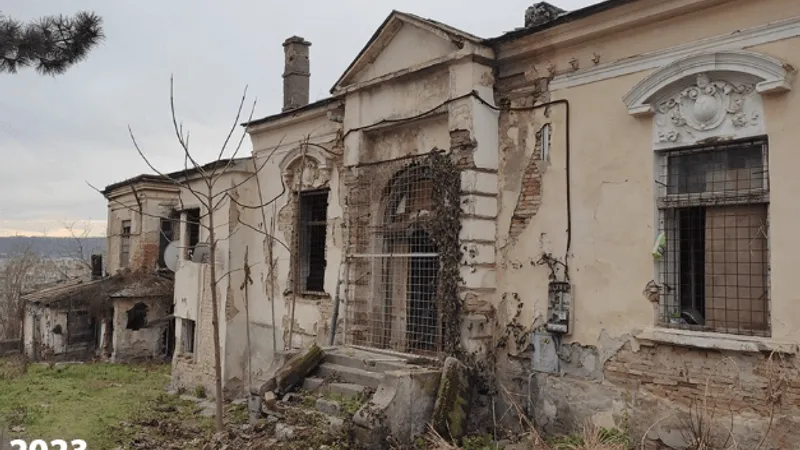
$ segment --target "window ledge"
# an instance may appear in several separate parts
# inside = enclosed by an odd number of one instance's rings
[[[797,343],[773,340],[768,338],[695,331],[655,327],[642,330],[635,334],[635,338],[643,343],[660,343],[705,349],[732,351],[750,353],[770,353],[775,352],[790,355],[800,354]]]

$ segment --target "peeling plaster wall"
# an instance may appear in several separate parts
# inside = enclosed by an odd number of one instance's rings
[[[64,311],[40,305],[26,304],[25,321],[25,328],[24,343],[26,355],[30,358],[38,359],[42,354],[43,351],[48,350],[52,351],[53,356],[58,357],[61,355],[72,354],[83,351],[87,349],[87,345],[83,344],[79,344],[67,345],[67,311]],[[34,320],[39,322],[39,332],[38,341],[40,354],[35,356],[34,338],[33,334],[34,328]],[[52,332],[57,325],[61,325],[62,333],[58,334]]]
[[[332,122],[321,112],[307,112],[263,126],[252,127],[251,134],[257,165],[261,166],[270,157],[259,177],[264,198],[269,200],[282,190],[281,181],[286,179],[285,167],[298,157],[298,145],[306,138],[343,156],[329,154],[309,147],[308,155],[327,168],[315,177],[314,187],[330,186],[326,251],[326,270],[323,295],[300,295],[291,291],[291,254],[281,245],[275,245],[276,273],[270,278],[266,263],[264,237],[253,231],[245,231],[250,261],[261,263],[254,271],[253,284],[249,286],[253,377],[258,379],[267,373],[274,359],[271,308],[275,308],[275,344],[280,352],[285,346],[298,347],[314,342],[327,343],[333,302],[342,264],[346,235],[343,221],[345,201],[348,192],[342,176],[342,165],[353,165],[427,153],[435,148],[463,153],[464,209],[470,211],[465,223],[464,239],[475,246],[474,256],[464,260],[464,272],[471,281],[461,294],[485,297],[493,292],[482,288],[494,280],[494,212],[481,211],[485,207],[496,208],[497,130],[497,114],[471,98],[448,102],[454,98],[468,94],[474,89],[480,89],[484,97],[491,100],[492,69],[469,60],[423,71],[413,77],[392,80],[345,95],[344,125]],[[296,209],[292,190],[288,189],[265,211],[267,224],[275,217],[277,238],[292,247]],[[229,346],[228,355],[234,354],[231,364],[246,366],[246,354],[241,349],[245,334],[241,326],[236,328],[238,346]],[[266,229],[261,211],[247,210],[242,213],[242,218],[260,230]],[[337,331],[337,343],[341,341],[347,309],[343,301]],[[441,110],[413,123],[401,122],[437,107]],[[288,343],[293,303],[295,310],[292,342]],[[342,129],[351,131],[341,144],[336,135]],[[274,285],[275,299],[272,305],[268,297],[270,282]],[[249,203],[257,202],[257,193],[246,193]],[[241,259],[243,250],[240,246],[233,260]],[[245,309],[237,307],[239,312],[234,320],[238,320]],[[383,125],[367,130],[362,129],[379,123]],[[478,333],[481,340],[487,337],[485,333]]]
[[[108,205],[107,246],[107,255],[105,263],[107,271],[112,275],[121,269],[122,221],[131,220],[131,226],[129,266],[132,270],[153,270],[157,266],[160,239],[160,217],[167,217],[171,210],[179,206],[179,195],[177,189],[170,186],[165,187],[146,183],[138,183],[136,191],[141,202],[142,215],[138,213],[140,208],[132,191],[126,188],[121,188],[116,192],[112,193]]]
[[[118,299],[114,301],[113,332],[113,344],[112,362],[122,362],[160,357],[161,349],[161,342],[163,330],[167,326],[166,322],[161,326],[136,330],[127,329],[128,316],[127,312],[138,303],[143,303],[148,307],[147,320],[149,322],[166,316],[168,306],[163,300],[145,299],[137,299]]]
[[[314,160],[318,167],[304,175],[313,177],[311,188],[330,188],[327,213],[326,254],[327,267],[324,284],[324,293],[311,295],[295,293],[292,281],[292,257],[290,249],[294,249],[297,191],[286,184],[303,177],[297,172],[302,155],[300,145],[306,138],[311,143],[341,154],[341,148],[336,148],[336,138],[340,125],[327,119],[323,106],[321,111],[312,111],[309,117],[301,117],[289,124],[271,125],[265,130],[251,131],[255,163],[259,167],[258,184],[253,180],[240,189],[240,203],[254,205],[276,199],[264,209],[239,208],[240,220],[249,225],[241,228],[231,246],[232,267],[243,268],[246,249],[253,282],[246,285],[249,308],[249,328],[247,323],[248,307],[245,298],[243,271],[232,273],[235,306],[228,318],[229,331],[227,339],[228,377],[244,389],[250,381],[255,389],[270,375],[288,343],[293,303],[295,319],[291,347],[302,347],[313,342],[326,343],[332,303],[338,278],[338,270],[342,257],[342,200],[337,158],[312,146],[307,148],[307,160]],[[273,246],[274,274],[270,270],[268,245],[272,241],[266,236],[274,219],[275,225]],[[248,327],[250,352],[248,357],[247,347]]]
[[[621,98],[650,71],[623,75],[560,90],[541,91],[542,81],[553,62],[557,75],[571,71],[568,61],[577,57],[580,69],[592,67],[590,55],[597,54],[602,62],[635,57],[636,53],[765,24],[770,21],[800,16],[800,4],[779,0],[766,3],[735,1],[624,33],[596,36],[587,42],[501,63],[498,96],[510,99],[513,107],[561,99],[571,102],[571,182],[572,237],[569,274],[573,289],[572,332],[561,344],[559,356],[563,377],[540,375],[533,376],[531,406],[538,425],[551,432],[573,431],[588,419],[602,426],[630,427],[633,433],[641,433],[659,419],[705,397],[721,402],[736,378],[743,393],[735,402],[737,434],[741,448],[754,448],[766,428],[769,381],[764,368],[766,355],[726,351],[722,348],[698,349],[691,337],[677,345],[664,343],[646,348],[633,336],[654,324],[654,310],[641,291],[654,274],[651,252],[654,238],[653,127],[651,119],[630,117]],[[500,204],[499,219],[497,322],[496,338],[510,337],[498,353],[498,377],[506,386],[524,394],[531,367],[529,333],[546,310],[549,267],[538,262],[543,253],[564,261],[566,246],[566,178],[565,117],[563,104],[531,112],[503,112],[500,121]],[[800,317],[796,299],[800,281],[793,273],[800,245],[791,233],[800,216],[790,199],[800,186],[792,168],[797,166],[793,149],[797,133],[790,124],[800,116],[800,99],[793,93],[763,97],[770,148],[770,241],[778,243],[770,248],[772,337],[762,341],[799,343]],[[775,413],[777,421],[764,448],[789,448],[798,440],[796,416],[800,407],[793,385],[800,381],[800,365],[789,355],[782,364],[791,383]],[[800,67],[800,39],[793,38],[746,48],[784,60],[795,67]],[[664,420],[649,433],[649,438],[675,442],[678,420]],[[501,56],[536,50],[536,35],[498,49]],[[536,162],[542,145],[536,134],[546,122],[552,125],[549,160]],[[575,29],[604,21],[625,20],[624,9],[575,23]],[[706,395],[706,381],[711,374],[715,388]],[[563,268],[559,267],[556,276],[563,280]],[[645,8],[660,9],[654,2]],[[733,360],[736,366],[720,363]]]
[[[218,208],[213,213],[216,247],[216,267],[220,353],[222,369],[223,389],[238,391],[237,381],[242,379],[243,365],[227,361],[230,345],[237,345],[238,341],[228,343],[230,319],[238,313],[240,291],[236,288],[242,284],[242,260],[234,258],[233,250],[238,249],[237,245],[245,228],[240,222],[239,207],[226,196],[221,198],[221,192],[226,192],[238,202],[249,205],[257,205],[249,199],[242,199],[242,192],[252,170],[252,161],[244,160],[236,163],[215,182],[213,195],[219,200]],[[176,324],[176,350],[173,360],[172,385],[190,387],[201,385],[210,393],[214,393],[215,365],[212,318],[211,277],[210,263],[198,263],[182,259],[179,263],[175,276],[176,281],[174,294],[175,316],[181,319],[195,320],[195,350],[193,354],[183,354],[182,349],[182,323],[179,319]],[[187,188],[182,188],[181,203],[184,209],[200,208],[203,223],[208,224],[207,211]],[[210,242],[210,233],[207,227],[201,227],[199,240],[202,244]],[[206,188],[199,179],[192,186],[193,191]]]

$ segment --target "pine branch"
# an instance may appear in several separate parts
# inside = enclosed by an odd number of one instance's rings
[[[6,16],[0,15],[0,73],[16,73],[20,68],[33,67],[42,75],[57,75],[62,74],[73,65],[85,59],[90,51],[104,39],[101,17],[92,12],[80,12],[72,16],[46,16],[26,24]]]

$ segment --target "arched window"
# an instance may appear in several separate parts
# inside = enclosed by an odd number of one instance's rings
[[[389,184],[382,234],[384,252],[387,256],[383,278],[386,312],[386,324],[392,324],[384,329],[384,338],[394,343],[394,349],[411,353],[433,355],[438,347],[440,331],[438,318],[437,289],[438,285],[439,257],[437,245],[430,236],[429,225],[436,212],[432,177],[427,167],[412,165],[396,175]]]

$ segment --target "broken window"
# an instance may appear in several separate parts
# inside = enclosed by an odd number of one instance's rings
[[[130,249],[131,227],[131,220],[123,220],[121,224],[121,239],[120,262],[120,266],[124,268],[129,267],[130,261]]]
[[[200,240],[200,208],[186,209],[187,234],[188,242],[185,250],[190,260],[193,253]]]
[[[90,343],[94,341],[95,335],[95,323],[88,311],[85,311],[71,311],[67,313],[68,345]]]
[[[668,151],[662,155],[663,194],[659,200],[667,243],[661,266],[665,297],[663,319],[666,324],[728,333],[767,336],[769,332],[768,259],[768,203],[767,144],[764,140],[718,146]]]
[[[326,243],[328,197],[329,189],[313,191],[301,192],[299,196],[299,211],[300,215],[299,232],[299,259],[300,269],[299,278],[301,291],[308,292],[323,292],[326,263],[325,249]]]
[[[127,323],[126,328],[135,331],[145,327],[147,324],[147,313],[149,308],[143,303],[140,302],[135,304],[131,309],[127,311]]]
[[[195,321],[186,319],[182,319],[182,335],[181,339],[182,345],[182,352],[186,354],[193,354],[195,350],[195,341],[196,337],[195,332]]]

